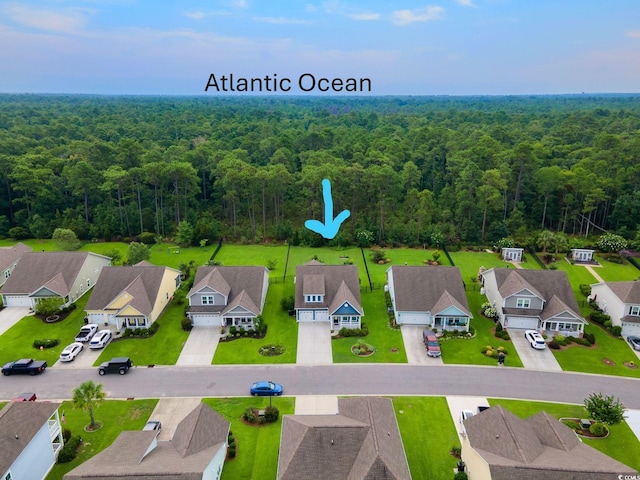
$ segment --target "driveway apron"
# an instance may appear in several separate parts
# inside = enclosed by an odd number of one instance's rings
[[[297,364],[332,364],[331,330],[330,322],[300,322],[298,326]]]
[[[0,336],[13,326],[20,320],[29,314],[30,310],[28,307],[6,307],[0,311]]]
[[[558,372],[562,372],[562,369],[549,348],[539,350],[531,347],[530,343],[524,337],[525,329],[514,329],[510,328],[508,331],[514,347],[518,353],[523,364],[524,368],[535,370]],[[509,357],[507,354],[505,363],[508,367],[509,363]]]
[[[460,419],[461,410],[470,410],[474,415],[478,413],[477,406],[489,406],[488,400],[484,397],[468,396],[447,396],[446,399],[454,424],[458,433],[459,437],[464,437],[465,435]]]
[[[187,340],[176,363],[177,366],[211,365],[220,337],[220,329],[215,327],[201,326],[194,326],[191,331]]]
[[[162,425],[160,432],[157,438],[159,440],[171,440],[178,424],[182,420],[195,408],[199,405],[201,399],[197,397],[186,397],[182,398],[160,398],[157,403],[155,408],[148,420],[159,420]]]
[[[427,329],[428,327],[420,325],[401,325],[401,331],[402,335],[408,362],[409,364],[430,365],[443,365],[442,357],[428,357],[425,346],[423,342],[423,330]]]

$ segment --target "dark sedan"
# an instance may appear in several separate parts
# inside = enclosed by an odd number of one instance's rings
[[[269,381],[260,381],[252,384],[250,390],[251,395],[256,396],[278,396],[282,395],[283,389],[282,385]]]

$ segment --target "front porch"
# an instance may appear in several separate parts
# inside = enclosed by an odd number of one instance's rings
[[[455,330],[460,331],[468,331],[469,327],[469,318],[465,317],[438,317],[438,316],[434,318],[433,322],[430,326],[435,329],[439,331],[451,331]]]
[[[356,329],[361,328],[361,316],[357,315],[331,315],[331,320],[332,330],[339,330],[343,328]]]
[[[551,337],[557,335],[561,335],[566,337],[570,336],[580,338],[584,336],[584,323],[576,322],[543,321],[541,328],[542,334]]]
[[[240,328],[247,330],[255,328],[255,317],[250,317],[246,316],[240,317],[224,316],[222,320],[222,325],[227,328],[233,327]]]

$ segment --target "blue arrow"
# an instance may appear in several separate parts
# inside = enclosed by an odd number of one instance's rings
[[[321,235],[327,239],[333,239],[336,235],[341,225],[350,215],[349,210],[344,210],[338,214],[334,219],[333,214],[333,203],[331,191],[331,185],[328,179],[322,179],[323,194],[323,198],[325,206],[325,224],[317,220],[307,220],[305,223],[305,227]]]

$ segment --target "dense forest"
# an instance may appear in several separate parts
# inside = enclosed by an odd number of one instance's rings
[[[173,237],[180,226],[194,244],[219,238],[250,242],[285,239],[317,246],[328,241],[303,227],[305,219],[323,219],[322,178],[331,179],[335,209],[352,211],[332,244],[353,244],[359,231],[370,231],[378,244],[428,245],[439,231],[449,244],[488,244],[509,235],[522,245],[540,230],[560,231],[578,238],[611,230],[629,239],[636,237],[640,215],[640,96],[422,97],[119,97],[39,95],[0,95],[0,236],[50,238],[55,227],[69,228],[86,240],[139,238],[140,234]]]

